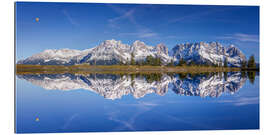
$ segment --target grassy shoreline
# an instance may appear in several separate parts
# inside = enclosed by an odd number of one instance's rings
[[[152,66],[146,65],[142,66],[134,65],[96,65],[98,66],[90,65],[72,65],[68,66],[60,65],[29,65],[17,64],[16,67],[16,73],[19,74],[61,74],[65,73],[84,74],[92,73],[113,74],[119,74],[126,73],[124,74],[143,73],[197,73],[218,72],[233,72],[242,71],[243,69],[235,67],[217,67],[195,66]]]

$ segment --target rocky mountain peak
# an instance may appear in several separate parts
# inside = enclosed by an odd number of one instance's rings
[[[99,45],[104,47],[105,46],[117,46],[122,44],[121,41],[117,41],[117,40],[112,39],[110,40],[106,40]]]
[[[135,61],[144,61],[148,55],[149,56],[157,57],[161,58],[162,64],[166,65],[173,60],[177,63],[181,58],[188,62],[192,61],[198,64],[218,64],[223,63],[226,57],[229,65],[234,66],[240,66],[242,61],[245,60],[245,56],[239,49],[234,46],[231,46],[227,48],[223,46],[217,42],[212,42],[208,43],[204,42],[192,43],[178,44],[174,47],[172,49],[169,54],[168,48],[163,44],[159,44],[155,46],[151,46],[147,45],[143,42],[138,40],[131,45],[122,44],[122,42],[113,39],[111,40],[107,40],[103,42],[99,45],[93,48],[81,51],[79,50],[66,49],[54,50],[46,50],[43,52],[34,55],[24,60],[18,61],[18,64],[29,64],[52,65],[69,65],[85,63],[104,65],[110,64],[117,64],[121,62],[125,63],[131,61],[131,54],[133,54]]]
[[[132,44],[133,49],[134,48],[142,48],[146,47],[146,44],[144,42],[137,40]]]
[[[231,45],[227,48],[226,52],[229,56],[230,57],[239,57],[243,60],[241,61],[246,61],[246,57],[245,56],[242,52],[242,51],[238,49],[238,48],[233,45]]]
[[[199,43],[193,43],[195,44],[189,43],[183,44],[179,44],[172,49],[172,54],[171,54],[174,58],[178,60],[182,58],[186,61],[193,61],[198,64],[219,64],[224,63],[224,61],[227,57],[228,63],[231,66],[239,67],[241,62],[245,59],[244,55],[238,48],[234,47],[229,47],[227,48],[221,45],[220,43],[216,42],[204,43],[206,42],[201,42]]]
[[[167,55],[168,55],[168,48],[162,43],[161,43],[156,46],[158,54],[159,53],[163,53]]]

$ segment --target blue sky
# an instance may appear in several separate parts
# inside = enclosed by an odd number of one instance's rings
[[[206,42],[216,41],[220,42],[226,46],[233,44],[243,51],[247,58],[254,53],[256,61],[259,61],[259,7],[255,6],[222,6],[178,5],[150,5],[128,4],[111,4],[77,3],[46,3],[16,2],[16,60],[23,59],[47,49],[55,49],[68,48],[81,50],[91,48],[101,43],[102,41],[110,39],[120,40],[126,44],[131,44],[136,40],[144,41],[146,44],[155,46],[156,44],[163,43],[170,49],[180,43],[205,41]],[[34,21],[38,16],[39,22]]]

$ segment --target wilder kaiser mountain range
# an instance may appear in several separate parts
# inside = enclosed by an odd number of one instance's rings
[[[96,47],[80,51],[81,50],[67,49],[51,50],[46,50],[40,53],[34,55],[23,60],[19,60],[17,64],[49,65],[72,65],[79,64],[88,63],[92,65],[110,65],[122,63],[125,64],[129,64],[132,58],[137,62],[141,62],[145,60],[147,56],[151,56],[155,58],[160,58],[162,65],[166,65],[171,62],[178,63],[180,59],[182,59],[189,63],[193,62],[197,64],[210,64],[223,65],[224,61],[227,60],[229,66],[237,67],[241,67],[241,62],[246,61],[245,55],[237,48],[233,45],[226,47],[222,46],[220,43],[216,42],[204,43],[206,42],[194,43],[178,44],[169,51],[167,47],[163,44],[159,44],[155,46],[146,45],[145,43],[137,40],[131,45],[124,44],[120,41],[118,41],[111,39],[113,40],[106,40]]]

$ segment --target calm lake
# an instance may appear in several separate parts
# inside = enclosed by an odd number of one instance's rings
[[[237,72],[232,73],[204,74],[195,75],[187,74],[183,74],[125,75],[99,74],[84,75],[74,74],[39,74],[17,75],[16,78],[16,133],[53,132],[98,132],[121,131],[169,131],[192,130],[214,130],[237,129],[259,129],[259,75],[257,74],[252,77],[247,77],[250,75]]]

